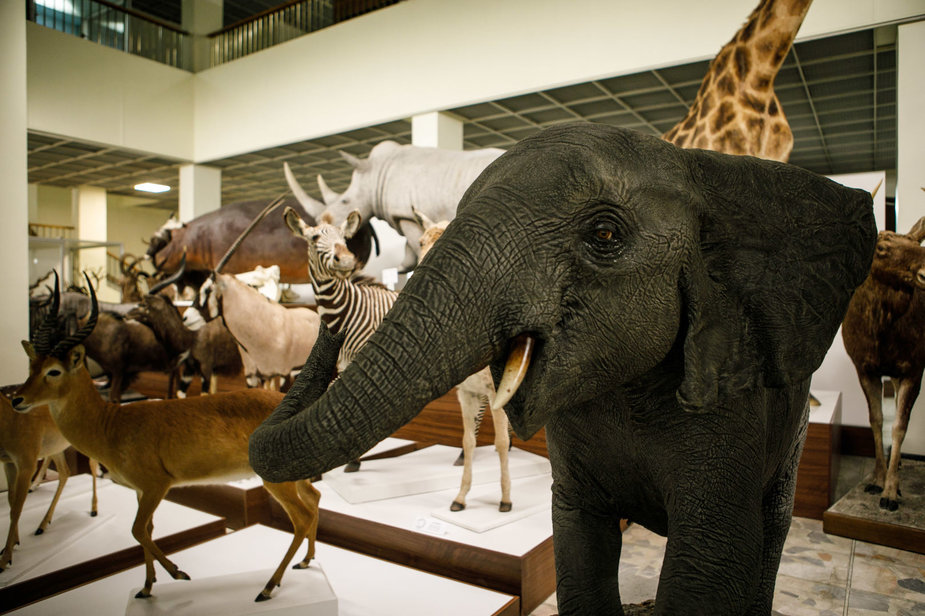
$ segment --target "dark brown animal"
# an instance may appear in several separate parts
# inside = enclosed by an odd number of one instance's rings
[[[107,275],[107,280],[120,287],[121,299],[121,303],[134,303],[140,301],[144,293],[140,285],[142,279],[147,279],[150,275],[141,269],[140,262],[136,256],[129,254],[125,254],[119,259],[120,263],[121,277],[117,278],[111,275]]]
[[[920,391],[925,359],[925,250],[920,244],[925,237],[925,216],[905,235],[889,231],[880,232],[870,273],[865,281],[856,291],[847,310],[842,331],[845,347],[855,366],[869,407],[869,417],[875,444],[876,462],[872,482],[865,488],[868,493],[882,493],[879,506],[894,512],[898,507],[900,454],[912,407]],[[892,431],[892,448],[888,468],[885,459],[882,435],[882,380],[884,376],[892,377],[896,385],[896,416]]]
[[[184,397],[189,385],[185,377],[197,373],[202,376],[202,392],[217,393],[217,376],[235,377],[242,373],[243,365],[237,345],[220,318],[207,322],[199,329],[194,331],[186,326],[178,310],[169,299],[161,295],[147,295],[130,315],[150,327],[162,342],[169,356],[183,360],[183,368],[178,393],[182,392]]]
[[[176,272],[185,249],[187,256],[186,274],[193,275],[197,272],[211,272],[234,241],[266,205],[266,201],[251,201],[227,205],[182,224],[169,222],[152,236],[147,253],[157,270],[163,272]],[[310,283],[307,273],[307,259],[303,241],[293,236],[279,216],[268,216],[256,226],[246,242],[235,252],[223,269],[223,273],[238,273],[254,270],[259,265],[267,267],[275,264],[280,266],[280,281],[284,283]],[[350,249],[364,264],[368,259],[371,251],[372,231],[367,224],[350,243]],[[295,199],[285,199],[281,205],[293,207],[307,220],[313,220]]]

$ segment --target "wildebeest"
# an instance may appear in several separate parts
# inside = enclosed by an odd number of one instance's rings
[[[267,204],[260,200],[229,204],[182,224],[169,221],[152,235],[147,252],[157,270],[161,272],[176,272],[185,250],[187,256],[186,275],[199,275],[199,281],[193,284],[198,286],[205,277],[201,275],[212,270],[234,241]],[[249,236],[248,241],[235,252],[222,270],[227,273],[238,273],[254,270],[258,266],[279,265],[281,283],[308,283],[306,255],[303,242],[291,234],[279,216],[270,216],[261,221]],[[372,230],[367,224],[351,243],[351,249],[365,264],[371,252]],[[285,199],[282,204],[295,208],[307,220],[313,218],[293,199]]]

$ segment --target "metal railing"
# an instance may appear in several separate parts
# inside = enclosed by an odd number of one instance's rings
[[[334,24],[396,3],[401,0],[292,0],[283,4],[209,34],[210,44],[210,65],[215,66],[273,46]]]
[[[103,45],[189,71],[191,66],[190,53],[191,37],[189,33],[169,23],[106,0],[26,0],[27,18],[35,23],[89,40]]]
[[[29,231],[29,235],[33,237],[49,238],[72,239],[74,235],[75,227],[67,225],[57,225],[37,223],[28,223]]]

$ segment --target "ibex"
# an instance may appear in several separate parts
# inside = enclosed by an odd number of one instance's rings
[[[38,349],[24,340],[23,345],[30,360],[29,378],[13,394],[13,407],[22,413],[45,403],[63,435],[80,451],[104,464],[116,481],[134,489],[138,496],[138,509],[132,528],[133,537],[143,546],[146,569],[145,584],[135,597],[149,597],[155,580],[154,559],[158,561],[174,579],[189,579],[188,575],[171,562],[152,540],[153,512],[171,487],[196,483],[215,483],[251,476],[253,471],[248,461],[248,441],[250,435],[283,399],[283,394],[261,390],[247,390],[194,398],[147,401],[124,405],[104,402],[96,390],[84,364],[84,350],[80,343],[94,327],[98,313],[97,300],[91,289],[92,308],[89,320],[76,333],[66,337],[57,336],[47,345]],[[255,600],[270,599],[272,589],[279,585],[286,566],[304,539],[308,538],[308,553],[295,568],[306,568],[314,554],[320,493],[307,481],[276,483],[263,482],[266,488],[280,503],[292,522],[294,538],[281,563]]]
[[[3,464],[8,486],[8,500],[10,507],[10,525],[5,546],[0,557],[0,572],[12,565],[12,553],[15,545],[19,544],[18,523],[30,485],[32,475],[40,458],[53,461],[58,472],[58,486],[47,511],[35,532],[36,536],[42,534],[50,524],[60,496],[70,475],[70,470],[62,452],[71,445],[61,434],[54,422],[47,407],[43,406],[26,415],[15,412],[6,395],[0,395],[0,460]],[[90,516],[97,516],[97,499],[96,488],[97,464],[91,459],[91,473],[93,480]]]

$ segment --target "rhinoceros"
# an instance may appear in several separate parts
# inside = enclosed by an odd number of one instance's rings
[[[402,267],[409,270],[416,264],[420,248],[418,242],[422,231],[412,211],[412,206],[432,220],[450,220],[455,217],[457,205],[466,190],[488,165],[505,151],[495,148],[459,151],[399,144],[393,141],[383,141],[374,146],[365,160],[342,151],[341,155],[354,169],[350,185],[343,194],[338,194],[329,188],[319,174],[318,181],[324,202],[317,201],[306,194],[288,167],[284,167],[291,190],[306,210],[317,220],[326,212],[331,215],[333,224],[341,224],[352,210],[357,210],[365,223],[374,215],[383,220],[407,238],[406,253]]]

